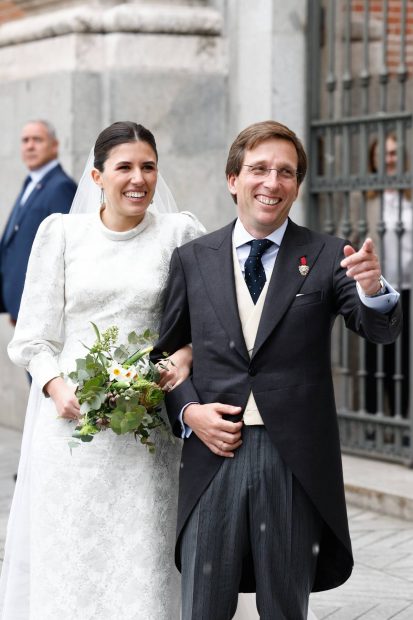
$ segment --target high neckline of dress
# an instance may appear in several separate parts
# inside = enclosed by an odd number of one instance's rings
[[[110,229],[105,226],[98,211],[97,215],[98,223],[101,231],[105,237],[111,240],[118,241],[123,241],[128,240],[136,236],[146,229],[149,224],[151,220],[151,214],[146,211],[142,220],[137,226],[133,228],[126,231],[115,231]]]

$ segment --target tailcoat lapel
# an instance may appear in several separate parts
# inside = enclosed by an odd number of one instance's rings
[[[237,304],[233,264],[232,245],[232,234],[234,223],[233,222],[209,237],[208,244],[205,239],[195,245],[195,251],[199,269],[205,285],[205,289],[219,320],[235,349],[243,358],[250,360],[243,335]]]
[[[311,280],[311,271],[324,244],[321,240],[314,240],[308,230],[298,226],[289,220],[276,260],[271,278],[254,347],[253,356],[255,355],[270,335],[284,315],[300,290],[306,280]],[[306,276],[302,276],[299,271],[300,260],[304,255],[310,271]]]

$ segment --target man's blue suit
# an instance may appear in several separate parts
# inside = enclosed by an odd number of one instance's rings
[[[67,213],[69,210],[76,191],[76,184],[63,170],[59,164],[48,172],[35,187],[22,207],[20,207],[22,191],[18,197],[10,215],[9,220],[0,242],[0,282],[1,286],[0,295],[0,312],[8,312],[13,320],[17,320],[24,285],[27,266],[33,241],[40,223],[49,215],[56,212]],[[15,219],[11,230],[9,223]]]

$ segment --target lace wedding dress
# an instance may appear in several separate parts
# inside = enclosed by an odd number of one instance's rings
[[[237,610],[233,620],[259,620],[259,616],[256,608],[255,599],[255,594],[240,594],[238,604]],[[307,620],[318,620],[314,614],[310,608],[308,612]]]
[[[8,529],[6,553],[0,587],[0,619],[9,620],[178,620],[180,595],[179,576],[174,564],[174,543],[180,445],[156,435],[156,451],[153,456],[131,436],[117,436],[109,430],[98,434],[90,444],[84,444],[70,452],[68,445],[74,423],[58,418],[53,402],[38,391],[38,406],[30,408],[23,439],[23,454]],[[170,256],[175,247],[203,233],[204,229],[192,215],[187,213],[161,215],[147,212],[142,222],[132,230],[120,233],[105,229],[98,214],[64,216],[57,214],[49,217],[42,224],[33,247],[18,324],[9,352],[14,362],[28,368],[35,385],[41,386],[59,373],[73,370],[75,357],[84,357],[86,351],[82,343],[91,345],[96,338],[89,322],[94,321],[101,330],[116,324],[120,329],[119,342],[123,342],[129,332],[158,328],[162,301],[161,293],[167,276]]]

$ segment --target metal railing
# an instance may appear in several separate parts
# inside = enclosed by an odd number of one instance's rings
[[[410,302],[413,285],[412,253],[413,249],[412,206],[413,171],[413,41],[407,37],[407,26],[413,23],[413,2],[406,0],[384,0],[380,3],[367,0],[308,0],[308,146],[310,166],[307,183],[308,199],[308,223],[313,228],[348,239],[357,246],[369,235],[374,239],[381,259],[383,274],[402,295],[405,316],[403,331],[394,346],[372,345],[350,333],[339,321],[333,335],[333,365],[341,438],[344,451],[387,459],[413,466],[413,404],[409,387],[413,380],[410,358],[413,352],[411,329],[413,308]]]

